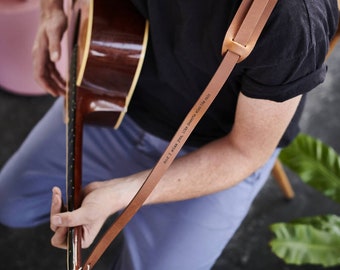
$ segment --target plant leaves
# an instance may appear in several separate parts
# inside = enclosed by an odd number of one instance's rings
[[[340,203],[340,157],[333,149],[319,140],[305,134],[299,134],[288,147],[282,149],[279,158],[283,164],[294,172],[307,184],[311,186],[336,202]]]
[[[322,216],[306,217],[300,218],[293,221],[290,223],[292,224],[311,225],[316,229],[328,232],[334,234],[338,235],[339,239],[340,237],[340,217],[336,215],[320,215]]]
[[[271,231],[275,234],[275,238],[269,243],[273,252],[279,257],[289,264],[301,265],[302,264],[318,264],[327,267],[340,265],[340,217],[333,215],[328,215],[326,216],[310,217],[297,220],[290,223],[277,223],[270,226]]]

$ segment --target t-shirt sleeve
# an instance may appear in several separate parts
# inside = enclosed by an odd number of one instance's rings
[[[304,94],[313,89],[324,81],[326,75],[327,67],[324,63],[319,66],[312,69],[308,59],[304,59],[306,63],[303,63],[303,60],[291,61],[279,64],[275,66],[259,67],[249,69],[242,78],[242,88],[241,92],[248,97],[266,99],[281,102],[302,94]]]
[[[337,13],[333,19],[325,20],[320,20],[330,15],[316,13],[315,8],[305,8],[301,5],[297,5],[297,9],[293,13],[292,10],[286,11],[283,7],[279,7],[271,17],[251,55],[241,63],[241,67],[244,71],[241,80],[241,92],[248,97],[266,99],[281,102],[308,92],[324,81],[327,71],[327,67],[324,62],[329,46],[329,41],[333,35],[337,26]]]

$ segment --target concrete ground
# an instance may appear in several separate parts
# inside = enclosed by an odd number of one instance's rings
[[[327,213],[340,214],[340,207],[301,182],[295,175],[287,170],[288,175],[296,193],[296,197],[290,201],[285,200],[282,193],[274,180],[271,177],[256,199],[250,212],[240,228],[216,263],[214,270],[315,270],[324,268],[317,266],[297,266],[287,265],[271,253],[268,243],[273,236],[268,228],[270,224],[283,221],[289,221],[298,217],[319,215]],[[51,235],[48,225],[27,229],[9,229],[0,225],[0,269],[13,270],[33,270],[44,269],[55,270],[65,269],[65,252],[51,247],[49,243]],[[340,154],[340,147],[340,93],[339,89],[340,83],[339,61],[340,57],[340,47],[337,47],[328,62],[329,70],[325,83],[310,93],[308,99],[306,109],[301,122],[302,131],[318,138],[330,145]],[[28,97],[16,96],[0,90],[0,140],[1,144],[0,153],[0,168],[12,154],[13,154],[33,126],[50,106],[54,99],[48,96]],[[116,249],[117,241],[99,262],[95,269],[107,269],[108,259],[108,254]],[[340,269],[340,266],[328,269]]]

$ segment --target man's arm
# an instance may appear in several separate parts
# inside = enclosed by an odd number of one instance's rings
[[[264,164],[269,158],[277,146],[284,132],[295,112],[300,100],[300,96],[281,103],[265,100],[248,98],[240,93],[238,102],[234,126],[230,134],[203,147],[194,152],[176,160],[165,175],[146,203],[156,203],[179,200],[197,197],[209,194],[229,188],[243,180]]]
[[[281,103],[265,100],[253,99],[240,94],[238,102],[234,127],[229,135],[206,145],[195,151],[174,161],[174,162],[146,201],[147,204],[170,202],[199,197],[223,190],[231,187],[244,179],[265,163],[273,152],[296,110],[300,100],[300,96]],[[108,216],[123,208],[128,204],[148,175],[149,171],[144,171],[127,177],[109,180],[105,182],[94,182],[87,186],[84,191],[85,196],[82,207],[71,213],[59,213],[60,205],[60,190],[54,189],[53,198],[57,203],[51,208],[51,226],[56,233],[52,239],[53,246],[64,247],[65,242],[64,227],[83,225],[84,237],[83,247],[90,245],[102,225]]]

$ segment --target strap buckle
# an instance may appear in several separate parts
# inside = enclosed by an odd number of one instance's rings
[[[227,51],[229,51],[239,56],[238,63],[244,60],[251,52],[254,47],[255,44],[252,46],[248,44],[246,45],[241,44],[235,41],[231,35],[227,33],[227,34],[223,43],[222,52],[223,55],[227,53]]]
[[[222,55],[226,54],[228,50],[229,51],[239,56],[238,63],[242,61],[250,54],[254,47],[265,25],[267,20],[275,6],[277,0],[243,0],[237,12],[234,17],[232,22],[225,36],[222,47]]]

